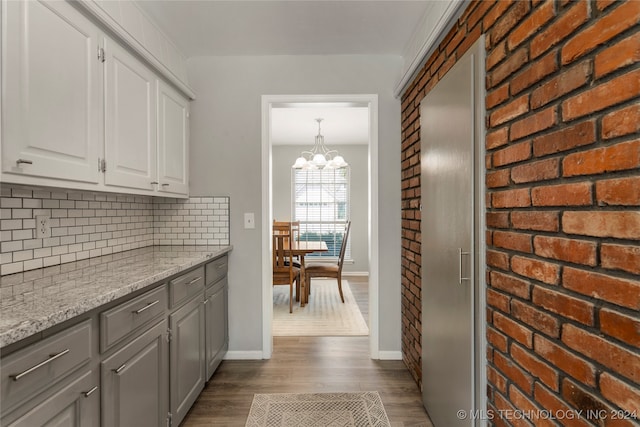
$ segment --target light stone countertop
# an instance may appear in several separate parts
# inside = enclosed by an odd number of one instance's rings
[[[232,246],[152,246],[118,253],[0,277],[0,348],[16,342],[138,290],[155,283],[184,270],[231,251]]]

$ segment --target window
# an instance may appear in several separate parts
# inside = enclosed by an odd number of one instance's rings
[[[324,240],[329,248],[328,252],[310,254],[311,257],[337,258],[339,255],[345,227],[350,215],[350,167],[336,169],[322,169],[314,170],[292,169],[292,199],[293,221],[300,221],[300,239],[311,241]],[[348,241],[345,258],[350,260],[350,245]]]

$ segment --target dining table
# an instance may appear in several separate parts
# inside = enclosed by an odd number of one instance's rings
[[[305,271],[305,255],[321,252],[327,252],[328,248],[326,242],[322,241],[303,241],[293,240],[291,244],[291,252],[293,256],[299,257],[301,267],[300,276],[300,306],[303,307],[308,303],[308,286],[306,282]]]

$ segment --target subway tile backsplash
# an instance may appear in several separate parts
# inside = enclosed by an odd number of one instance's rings
[[[229,245],[229,197],[193,197],[189,199],[181,199],[69,190],[50,189],[2,184],[0,188],[0,275],[6,275],[153,245]],[[51,237],[36,238],[36,216],[45,215],[50,218]]]

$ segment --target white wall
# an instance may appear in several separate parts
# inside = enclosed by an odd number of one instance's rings
[[[188,60],[189,80],[198,97],[192,104],[190,168],[191,193],[229,195],[231,200],[231,244],[235,247],[230,256],[229,282],[230,334],[230,352],[262,352],[261,257],[269,255],[261,253],[261,96],[287,94],[379,94],[379,223],[380,258],[379,291],[380,310],[379,351],[401,351],[401,307],[400,266],[401,244],[400,101],[393,97],[393,88],[399,77],[402,61],[401,56],[334,56],[199,57]],[[257,229],[244,230],[243,212],[255,212]]]
[[[368,272],[368,145],[332,145],[327,141],[329,147],[338,151],[350,165],[351,197],[350,217],[352,221],[349,239],[351,247],[351,262],[346,262],[343,268],[344,272]],[[309,149],[314,142],[310,142],[309,146],[273,146],[272,153],[273,218],[280,220],[291,220],[291,166],[302,150]]]

